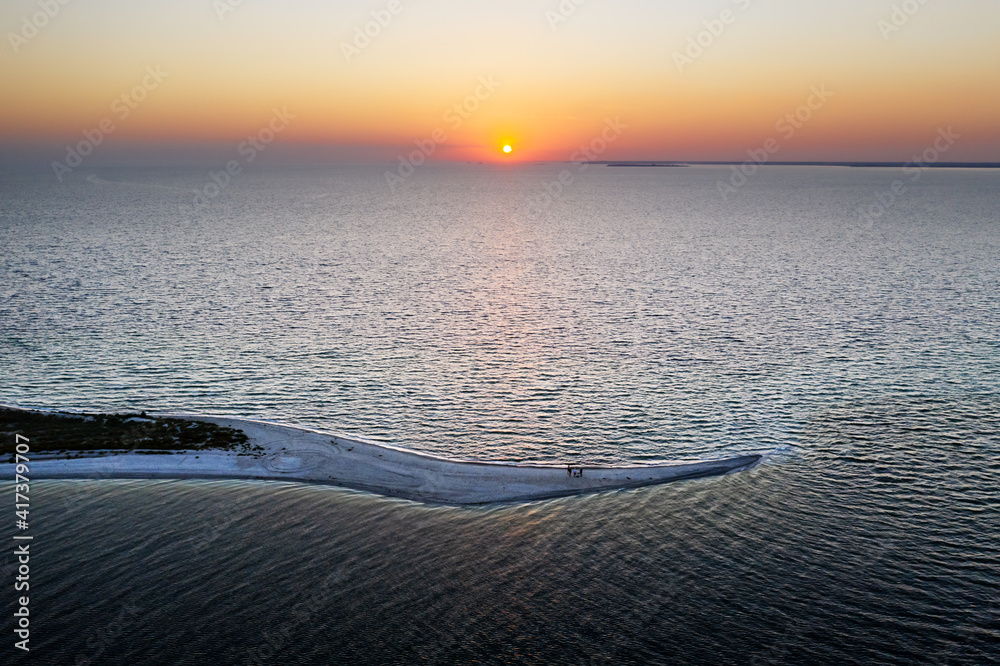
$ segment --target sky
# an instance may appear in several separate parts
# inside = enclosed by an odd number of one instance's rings
[[[992,0],[188,0],[5,0],[0,10],[3,43],[0,47],[0,160],[48,165],[82,142],[92,144],[92,163],[175,163],[220,159],[251,138],[268,142],[268,159],[309,162],[384,162],[420,149],[432,160],[531,161],[580,159],[582,146],[602,160],[740,161],[768,146],[773,161],[907,161],[932,146],[941,131],[956,137],[946,160],[1000,162],[1000,1]]]

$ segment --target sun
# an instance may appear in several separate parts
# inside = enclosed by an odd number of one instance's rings
[[[505,154],[510,154],[512,151],[512,146],[508,144],[504,145],[502,149]]]

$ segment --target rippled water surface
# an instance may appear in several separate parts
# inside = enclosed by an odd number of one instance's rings
[[[643,462],[773,449],[779,454],[751,473],[626,492],[476,509],[432,507],[330,488],[255,482],[50,481],[33,483],[32,653],[42,663],[542,663],[989,663],[1000,649],[1000,171],[929,170],[880,218],[863,215],[901,173],[880,169],[768,168],[724,199],[715,187],[727,168],[639,169],[589,168],[551,202],[543,195],[564,165],[512,169],[424,167],[391,195],[379,168],[247,171],[205,207],[192,207],[192,188],[205,186],[205,171],[95,171],[58,183],[49,175],[4,174],[0,184],[0,403],[85,410],[183,411],[248,416],[363,435],[442,454],[509,460]]]

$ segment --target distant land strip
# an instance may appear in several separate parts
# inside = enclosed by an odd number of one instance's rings
[[[984,168],[989,169],[1000,168],[1000,162],[953,162],[917,163],[913,161],[903,162],[799,162],[769,161],[762,163],[752,162],[760,166],[812,166],[866,168],[901,168],[915,166],[922,168]],[[593,161],[588,164],[603,165],[611,167],[674,167],[697,166],[740,166],[748,161],[694,161],[686,162],[664,161]]]

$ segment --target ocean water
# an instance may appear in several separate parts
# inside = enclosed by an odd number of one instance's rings
[[[544,502],[470,509],[434,507],[332,488],[260,482],[42,481],[32,483],[32,659],[44,663],[824,663],[995,663],[1000,646],[1000,170],[929,170],[914,182],[895,169],[764,167],[735,192],[719,194],[728,167],[626,168],[531,165],[509,168],[472,165],[421,168],[392,193],[380,167],[246,170],[203,205],[193,199],[210,181],[207,169],[79,171],[59,184],[51,174],[4,173],[0,179],[0,403],[61,409],[176,411],[244,416],[356,434],[439,454],[506,460],[638,463],[775,449],[770,462],[747,474]],[[869,214],[897,178],[907,191],[877,216]],[[562,169],[572,170],[573,183],[555,190]],[[11,637],[9,612],[0,632]]]

